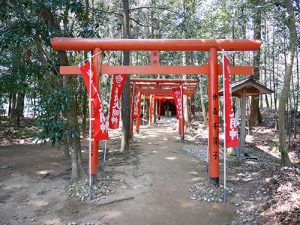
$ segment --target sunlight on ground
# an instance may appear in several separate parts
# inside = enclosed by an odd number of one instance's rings
[[[280,158],[280,154],[277,148],[275,147],[271,148],[270,146],[262,145],[256,145],[256,147],[269,154],[276,158]]]
[[[151,137],[150,138],[152,137],[153,138],[157,137],[157,135],[151,134],[147,136],[149,137],[147,138]]]
[[[166,159],[171,160],[176,160],[178,158],[176,157],[172,156],[174,157],[166,157]]]
[[[133,186],[134,189],[136,189],[140,187],[143,187],[143,184],[141,184]]]
[[[8,185],[2,188],[5,190],[18,189],[23,187],[26,186],[19,183],[15,183],[17,184]]]
[[[38,171],[37,174],[41,175],[45,175],[50,173],[54,171],[52,170],[40,170],[42,171]]]
[[[259,173],[257,172],[254,172],[250,173],[245,173],[247,174],[241,173],[240,173],[236,175],[240,177],[238,178],[244,181],[250,181],[254,179]]]
[[[190,171],[189,174],[193,175],[197,175],[200,174],[196,171]]]
[[[39,207],[45,206],[48,205],[48,201],[46,201],[38,199],[33,199],[35,200],[30,200],[29,204]]]
[[[105,213],[105,217],[108,219],[111,219],[116,218],[122,215],[123,213],[120,211],[115,211],[117,210],[113,211],[107,211],[103,213]]]
[[[195,177],[190,180],[195,181],[199,181],[204,179],[201,177]]]
[[[50,219],[45,221],[42,223],[49,224],[60,224],[61,223],[60,218],[52,218]]]
[[[195,207],[195,202],[189,201],[182,201],[180,204],[182,208],[188,208]]]
[[[245,137],[246,142],[251,143],[255,142],[254,141],[254,137],[251,135],[246,135],[246,139]]]

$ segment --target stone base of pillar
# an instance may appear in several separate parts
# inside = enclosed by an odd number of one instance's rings
[[[210,177],[210,182],[215,186],[219,186],[219,178],[214,178]]]

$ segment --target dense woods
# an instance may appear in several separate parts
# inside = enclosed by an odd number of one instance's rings
[[[259,125],[263,119],[259,109],[266,108],[279,116],[275,126],[278,130],[278,146],[284,162],[289,163],[286,141],[288,134],[293,140],[300,128],[296,126],[295,119],[299,111],[299,75],[299,30],[300,2],[295,0],[264,1],[254,0],[209,1],[185,0],[177,1],[173,0],[163,1],[150,0],[146,1],[128,1],[75,0],[52,1],[2,0],[0,11],[0,51],[0,105],[1,115],[10,117],[15,124],[19,125],[20,118],[26,116],[35,117],[41,129],[36,135],[43,140],[48,140],[64,149],[66,155],[72,158],[74,179],[78,178],[82,172],[81,166],[80,136],[86,136],[87,131],[88,103],[86,92],[80,76],[60,76],[59,65],[78,65],[88,57],[87,52],[56,52],[50,46],[50,38],[58,36],[69,37],[111,38],[203,39],[250,38],[263,39],[262,51],[242,53],[238,52],[228,53],[233,65],[253,65],[255,79],[274,91],[272,95],[251,98],[250,126]],[[161,52],[161,65],[199,65],[207,63],[207,52]],[[149,52],[135,52],[105,52],[104,62],[114,65],[149,65]],[[129,150],[129,133],[130,109],[129,76],[123,94],[123,122],[122,151]],[[194,100],[196,110],[207,115],[207,77],[198,75],[199,88]],[[105,74],[101,76],[101,94],[104,107],[108,107],[111,78]],[[235,76],[233,80],[241,80],[242,76]],[[166,78],[174,78],[177,76],[161,75]],[[176,77],[191,79],[185,75]],[[150,73],[147,77],[153,77]]]
[[[300,0],[108,0],[0,0],[0,19],[0,224],[128,224],[132,225],[149,224],[233,224],[278,224],[295,225],[300,223]],[[96,38],[115,47],[115,41],[105,41],[101,39],[131,39],[117,41],[128,44],[138,42],[137,47],[144,49],[152,42],[151,49],[164,45],[166,51],[108,51],[102,44],[92,51],[57,51],[49,42],[53,37],[86,38]],[[125,74],[106,75],[104,71],[121,68],[130,71],[131,67],[115,67],[113,66],[136,66],[145,71],[176,71],[176,74],[131,74],[125,78]],[[186,51],[188,43],[192,45],[209,43],[209,51]],[[78,74],[60,75],[60,66],[71,66]],[[197,39],[197,41],[170,41],[170,39]],[[158,39],[139,42],[135,39]],[[246,48],[254,51],[232,51]],[[188,75],[200,71],[207,74]],[[236,73],[250,74],[252,68],[254,73],[250,76]],[[232,99],[230,92],[229,83],[232,84]],[[207,40],[225,39],[221,41],[202,41]],[[185,51],[168,51],[171,48]],[[131,49],[118,46],[119,50]]]

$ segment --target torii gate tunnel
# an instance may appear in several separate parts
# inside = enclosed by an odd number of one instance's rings
[[[259,50],[261,45],[261,40],[247,39],[219,39],[215,40],[193,39],[99,39],[77,38],[58,38],[51,38],[51,44],[55,50],[79,50],[94,51],[94,55],[102,51],[209,51],[209,57],[208,64],[197,66],[162,66],[158,65],[144,66],[116,66],[102,65],[101,68],[98,67],[99,74],[172,74],[201,75],[208,75],[208,115],[209,137],[209,175],[212,182],[218,185],[219,181],[219,116],[218,81],[218,75],[222,74],[222,65],[218,63],[217,52],[222,50],[229,51],[248,51]],[[253,74],[253,68],[249,66],[231,66],[230,69],[231,74],[242,75],[249,75]],[[79,66],[61,67],[60,74],[80,74]],[[94,57],[95,64],[97,64],[97,59]]]
[[[161,108],[162,100],[168,100],[172,99],[175,105],[175,101],[173,93],[172,88],[180,87],[182,91],[182,95],[181,97],[185,96],[190,99],[196,92],[195,87],[198,83],[198,80],[176,79],[150,79],[146,78],[142,79],[138,78],[130,79],[131,92],[133,97],[131,98],[134,99],[137,92],[138,97],[137,106],[138,117],[136,119],[136,132],[139,133],[140,125],[140,119],[141,95],[143,95],[145,99],[149,99],[149,125],[153,125],[153,113],[157,113],[158,119],[160,119],[161,113]],[[180,137],[182,142],[184,141],[184,118],[178,120],[178,129]],[[130,135],[133,136],[134,121],[135,119],[133,115],[131,117],[130,131]],[[155,60],[159,61],[159,52],[151,52],[151,56],[155,53],[156,57],[151,57],[151,61]],[[186,102],[181,101],[181,108],[184,112]],[[154,112],[154,108],[156,108],[156,112]]]

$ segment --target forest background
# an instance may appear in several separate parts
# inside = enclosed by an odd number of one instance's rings
[[[210,0],[169,0],[165,1],[147,0],[133,1],[69,0],[30,1],[26,0],[2,0],[0,11],[0,108],[2,117],[9,117],[18,126],[22,117],[26,116],[35,117],[40,129],[36,135],[43,140],[51,140],[53,144],[58,144],[76,165],[71,173],[74,179],[80,176],[81,167],[80,136],[87,133],[88,101],[84,85],[80,76],[60,76],[59,65],[79,65],[88,57],[87,52],[56,52],[50,45],[50,37],[120,38],[193,39],[263,39],[261,51],[240,53],[238,52],[228,53],[233,65],[254,65],[254,79],[273,90],[274,94],[251,98],[250,109],[250,126],[259,125],[262,121],[260,109],[266,107],[278,116],[275,127],[278,131],[278,146],[284,163],[289,164],[286,142],[287,135],[297,137],[297,126],[293,122],[299,111],[299,49],[300,45],[299,32],[300,2],[296,0],[269,0],[265,1],[253,0],[234,0],[230,1]],[[162,65],[201,65],[207,63],[208,57],[207,52],[161,52],[160,60]],[[114,65],[148,65],[150,60],[149,52],[105,52],[105,62]],[[190,76],[160,75],[165,78],[194,78],[199,80],[199,92],[195,95],[194,100],[196,110],[203,112],[205,118],[207,103],[207,78],[203,76],[194,77]],[[105,107],[108,108],[111,77],[103,74],[101,81],[101,98]],[[129,127],[123,127],[122,150],[129,150]],[[123,96],[123,105],[130,105],[128,81]],[[123,120],[127,125],[130,118],[130,107],[124,107],[123,112]],[[232,80],[241,80],[243,76],[235,76]],[[144,77],[156,77],[150,74]]]

